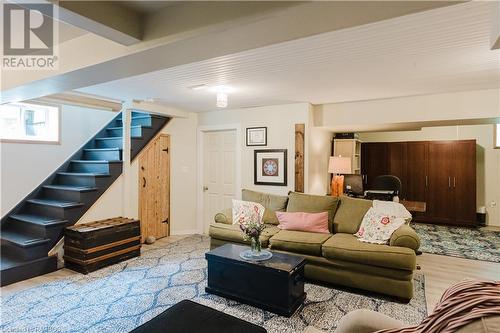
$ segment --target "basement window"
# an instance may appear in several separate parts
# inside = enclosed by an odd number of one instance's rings
[[[24,103],[11,103],[0,105],[0,138],[2,141],[13,142],[48,143],[59,143],[60,131],[60,112],[59,107],[44,105]]]

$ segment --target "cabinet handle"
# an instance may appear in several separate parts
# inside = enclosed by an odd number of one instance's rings
[[[456,188],[456,177],[453,177],[453,188]]]
[[[451,177],[448,177],[448,183],[450,189],[451,187]]]
[[[426,174],[425,179],[425,186],[427,189],[428,185],[428,177]]]

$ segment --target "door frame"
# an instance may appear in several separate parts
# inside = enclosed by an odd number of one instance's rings
[[[205,133],[222,131],[235,130],[236,132],[236,169],[235,176],[236,198],[241,199],[241,192],[237,189],[241,189],[241,164],[242,148],[241,127],[241,123],[234,123],[232,124],[198,126],[197,131],[197,158],[198,162],[197,175],[197,225],[198,233],[203,234],[204,230],[204,195],[203,187],[204,181],[204,137]]]

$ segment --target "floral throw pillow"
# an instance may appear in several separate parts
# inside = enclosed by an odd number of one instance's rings
[[[253,202],[232,199],[232,210],[233,224],[247,224],[248,222],[252,222],[261,224],[265,209],[261,204]]]
[[[372,207],[368,210],[363,219],[359,230],[354,234],[360,241],[379,244],[387,244],[394,231],[396,230],[405,223],[405,219],[403,218],[390,215],[378,211]]]

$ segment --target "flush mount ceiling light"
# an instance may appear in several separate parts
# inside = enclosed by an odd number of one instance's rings
[[[216,106],[219,108],[226,108],[228,105],[228,98],[227,94],[222,92],[218,92],[217,95],[216,102]]]
[[[212,91],[218,93],[224,93],[226,94],[234,91],[234,88],[231,87],[226,85],[216,85],[218,86],[213,86],[209,89]]]

